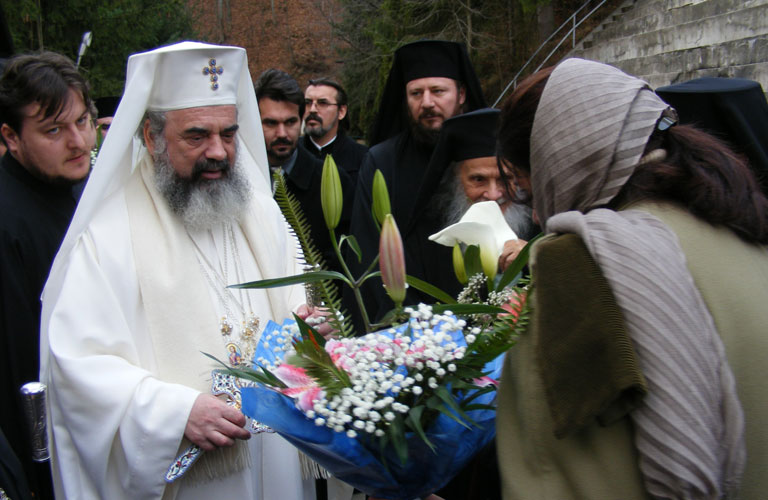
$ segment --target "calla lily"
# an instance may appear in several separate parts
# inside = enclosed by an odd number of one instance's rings
[[[403,242],[393,216],[388,214],[383,218],[380,240],[379,250],[380,262],[379,262],[382,280],[387,293],[397,306],[400,306],[405,298],[406,288],[406,277]]]
[[[463,285],[467,284],[468,280],[465,267],[461,246],[458,243],[453,246],[453,255],[452,253],[454,271],[459,282]]]
[[[337,166],[331,155],[329,153],[325,158],[321,179],[321,204],[326,225],[330,229],[335,229],[340,221],[343,205],[343,196],[341,184]]]
[[[372,198],[374,215],[379,224],[382,225],[385,216],[391,213],[391,206],[388,191],[385,180],[381,171],[377,169],[374,175],[372,190]]]
[[[498,267],[498,259],[501,254],[505,241],[517,239],[516,235],[509,226],[504,218],[499,205],[493,201],[474,203],[458,222],[430,236],[429,239],[446,246],[454,246],[460,243],[479,246],[482,266],[484,272],[488,278],[493,279],[496,275]]]

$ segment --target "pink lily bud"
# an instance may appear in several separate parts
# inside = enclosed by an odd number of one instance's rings
[[[393,216],[387,213],[383,221],[381,230],[379,251],[381,276],[387,293],[397,306],[400,306],[405,298],[406,288],[406,277],[403,242]]]

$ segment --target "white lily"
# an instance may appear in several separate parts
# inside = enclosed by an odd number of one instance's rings
[[[484,272],[489,278],[493,279],[497,273],[498,261],[506,241],[518,239],[516,235],[505,220],[500,207],[495,201],[486,201],[473,204],[459,221],[430,236],[429,239],[443,245],[452,247],[459,243],[479,246],[482,266]]]

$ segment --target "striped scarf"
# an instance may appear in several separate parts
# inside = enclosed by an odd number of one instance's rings
[[[732,373],[711,316],[692,279],[676,236],[661,221],[643,212],[596,209],[617,195],[639,164],[647,142],[667,105],[650,90],[646,83],[609,66],[579,59],[569,59],[560,64],[549,78],[536,113],[531,139],[531,174],[535,208],[548,233],[578,233],[606,277],[627,322],[649,389],[643,405],[630,414],[635,426],[635,443],[647,492],[656,498],[719,499],[735,491],[745,463],[744,420]]]

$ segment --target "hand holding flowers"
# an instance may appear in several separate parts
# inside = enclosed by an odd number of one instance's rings
[[[302,322],[286,321],[281,328],[272,327],[260,343],[254,360],[260,369],[237,369],[237,376],[256,381],[293,400],[281,399],[276,393],[266,389],[250,388],[243,390],[243,411],[274,429],[339,478],[368,493],[390,498],[411,498],[438,490],[470,459],[474,452],[493,438],[493,402],[496,380],[500,375],[502,358],[498,355],[511,345],[511,338],[500,328],[491,329],[470,325],[448,312],[434,313],[431,306],[422,305],[417,308],[405,308],[411,319],[399,327],[355,338],[341,338],[326,342]]]
[[[340,255],[344,243],[359,259],[359,249],[353,235],[337,239],[334,230],[341,208],[340,186],[334,180],[335,165],[329,155],[324,166],[322,203],[326,222],[344,272],[314,271],[298,276],[245,284],[240,287],[264,287],[331,279],[350,285],[361,310],[368,334],[326,340],[327,332],[308,324],[314,317],[309,309],[299,310],[295,321],[269,327],[262,335],[252,366],[237,366],[228,372],[259,385],[242,389],[243,412],[269,426],[339,478],[370,494],[395,499],[426,495],[442,487],[477,450],[493,438],[495,387],[500,374],[503,353],[514,344],[516,335],[527,323],[526,287],[517,285],[527,252],[501,276],[497,275],[497,263],[502,243],[515,234],[498,236],[493,225],[484,224],[496,214],[480,213],[479,220],[459,228],[459,236],[446,233],[450,245],[469,243],[466,251],[455,250],[456,267],[470,282],[458,301],[430,285],[406,275],[402,241],[390,209],[382,174],[374,175],[373,216],[381,228],[380,254],[365,274],[354,278]],[[383,324],[371,324],[361,303],[360,284],[378,274],[395,306]],[[441,303],[402,308],[406,286],[412,286],[435,297]],[[340,332],[349,333],[340,310],[331,310],[330,316]],[[378,261],[381,272],[372,271]]]

